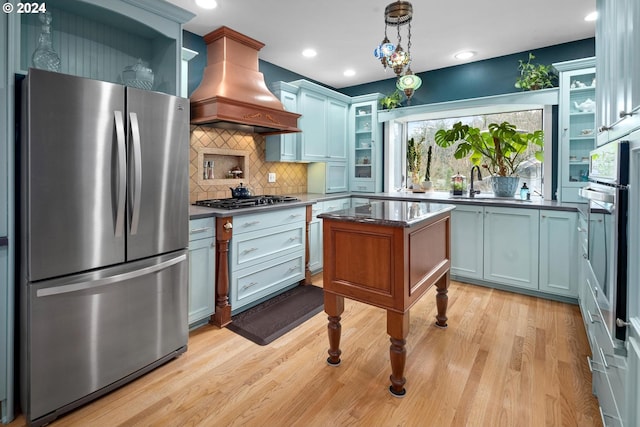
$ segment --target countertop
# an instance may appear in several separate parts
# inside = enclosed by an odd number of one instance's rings
[[[301,200],[294,202],[290,202],[273,205],[259,206],[238,210],[216,209],[190,205],[190,219],[195,219],[208,217],[231,216],[252,213],[269,210],[283,209],[296,206],[303,206],[319,202],[347,198],[356,198],[374,200],[388,200],[435,203],[442,203],[454,205],[472,205],[502,207],[570,211],[576,211],[585,204],[571,203],[564,203],[556,201],[545,200],[540,197],[533,196],[531,200],[523,201],[516,197],[512,198],[497,198],[491,193],[476,195],[473,199],[466,196],[453,196],[448,192],[435,192],[415,193],[408,191],[401,192],[379,193],[360,193],[350,192],[326,194],[316,193],[299,193],[287,195],[296,197]]]
[[[449,211],[453,210],[455,206],[451,204],[447,204],[431,202],[402,201],[392,200],[373,200],[369,204],[342,210],[320,214],[318,216],[319,218],[353,222],[365,223],[396,227],[410,227]]]

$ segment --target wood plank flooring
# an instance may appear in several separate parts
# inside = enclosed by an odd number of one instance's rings
[[[342,365],[330,368],[326,363],[328,345],[326,315],[321,313],[269,345],[261,347],[227,330],[207,325],[191,333],[187,353],[126,386],[55,421],[51,426],[302,426],[306,427],[343,426],[519,426],[601,426],[597,403],[591,392],[591,379],[586,360],[589,349],[578,306],[570,305],[452,281],[449,293],[449,327],[443,331],[433,326],[436,311],[434,287],[411,309],[410,332],[407,341],[406,398],[395,398],[388,393],[390,369],[384,310],[347,300],[342,318]],[[24,417],[18,417],[10,426],[24,426]],[[318,274],[313,280],[320,285],[322,277]]]

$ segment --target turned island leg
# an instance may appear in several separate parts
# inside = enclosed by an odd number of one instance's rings
[[[328,328],[329,346],[327,363],[332,366],[339,366],[341,361],[340,358],[341,352],[340,348],[341,330],[340,317],[344,310],[344,297],[324,291],[324,309],[328,316]]]
[[[406,382],[404,375],[404,371],[406,362],[406,350],[405,345],[409,330],[409,310],[404,313],[399,313],[387,310],[387,332],[390,336],[391,345],[390,348],[390,358],[392,373],[390,377],[391,384],[389,388],[390,393],[396,397],[403,397],[406,393],[404,386]]]
[[[449,271],[436,282],[437,293],[436,295],[437,313],[435,326],[442,328],[446,328],[448,318],[446,314],[448,305],[448,290],[450,278],[449,277]]]

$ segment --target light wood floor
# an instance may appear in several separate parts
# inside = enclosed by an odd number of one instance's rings
[[[591,393],[590,373],[586,361],[589,349],[578,307],[452,281],[449,293],[449,327],[444,330],[433,327],[435,312],[435,289],[430,290],[411,310],[411,329],[407,340],[406,397],[399,399],[387,393],[390,371],[384,310],[346,300],[342,324],[342,365],[336,368],[325,364],[328,346],[326,314],[321,313],[268,346],[261,347],[227,330],[206,326],[191,333],[187,353],[130,384],[57,420],[52,426],[433,426],[579,426],[601,426],[596,400]],[[9,426],[24,426],[24,418],[20,417]],[[321,283],[321,275],[314,280]]]

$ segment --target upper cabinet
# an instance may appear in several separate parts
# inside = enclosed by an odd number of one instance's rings
[[[348,137],[347,133],[348,111],[350,97],[305,80],[299,80],[289,83],[299,88],[297,102],[298,112],[302,115],[299,120],[299,128],[303,131],[297,134],[300,152],[297,160],[315,162],[346,162],[347,158]]]
[[[382,125],[378,121],[377,114],[378,100],[384,95],[378,94],[373,94],[353,98],[350,113],[350,147],[352,151],[350,155],[350,190],[358,192],[382,192]]]
[[[299,159],[299,152],[297,140],[298,136],[296,133],[288,133],[284,134],[272,135],[266,137],[266,161],[295,161]],[[294,112],[298,112],[298,103],[297,99],[298,87],[289,84],[284,82],[276,82],[269,89],[278,97],[287,111]]]
[[[597,0],[597,10],[599,15],[596,26],[596,68],[598,76],[598,83],[596,91],[596,102],[597,108],[596,121],[598,129],[597,144],[599,145],[627,134],[640,127],[640,62],[640,55],[637,55],[637,49],[640,44],[640,3],[636,0]]]
[[[589,152],[595,148],[596,134],[595,116],[596,112],[596,87],[595,58],[587,58],[578,60],[552,64],[560,73],[560,97],[559,130],[560,141],[559,146],[559,182],[557,196],[561,202],[585,202],[578,194],[579,188],[583,187],[588,178],[589,162]]]
[[[127,67],[150,68],[153,74],[153,84],[151,90],[172,94],[179,94],[182,51],[182,24],[194,17],[191,13],[160,0],[50,0],[46,2],[46,10],[52,14],[48,30],[43,23],[40,14],[11,14],[14,36],[17,41],[15,55],[15,72],[25,74],[33,64],[33,55],[37,48],[42,33],[49,31],[53,49],[60,58],[60,72],[104,81],[123,84],[123,72]]]

